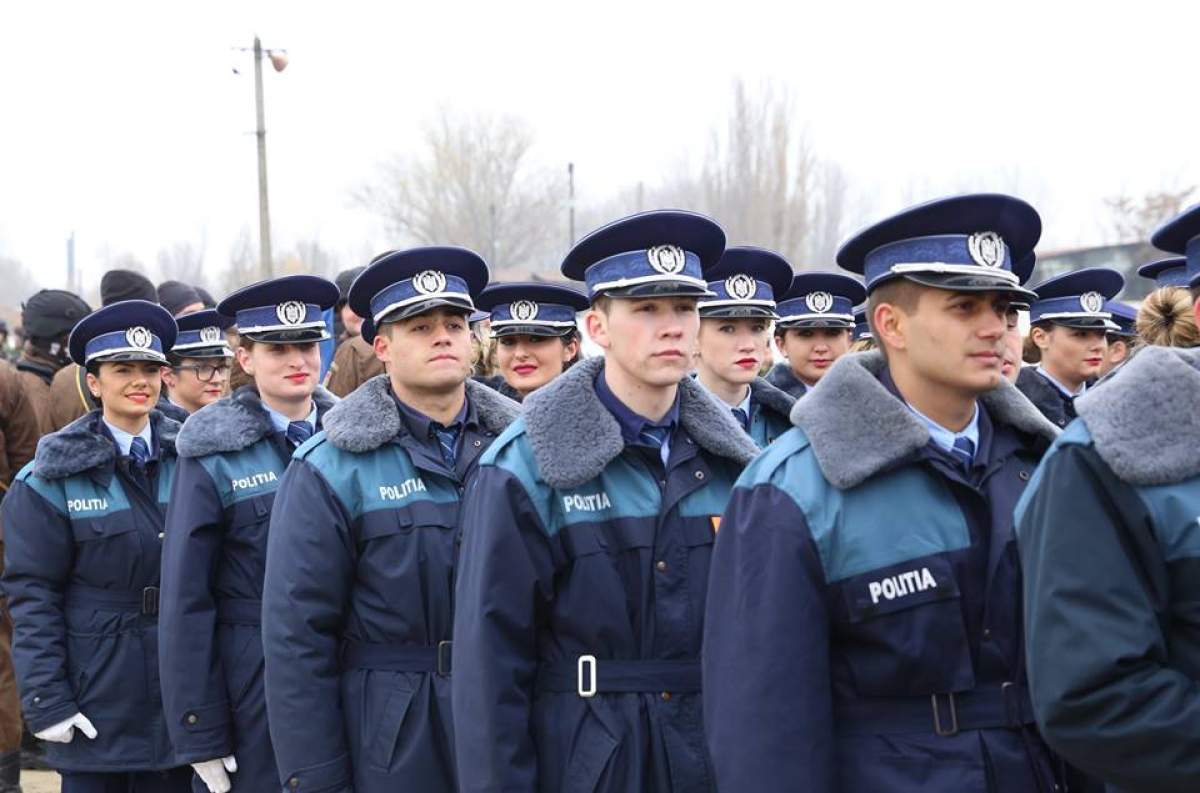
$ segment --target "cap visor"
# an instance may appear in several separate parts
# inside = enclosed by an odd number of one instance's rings
[[[1038,299],[1038,295],[1030,290],[1006,280],[998,278],[991,278],[985,275],[968,275],[944,273],[914,273],[902,275],[905,279],[924,286],[958,292],[1002,292],[1026,301],[1034,301]]]
[[[439,308],[451,309],[464,314],[471,314],[475,309],[465,298],[461,300],[439,297],[406,305],[386,314],[377,320],[377,324],[381,324],[399,321],[423,314]]]
[[[573,327],[559,327],[532,325],[506,325],[498,328],[494,326],[491,329],[491,337],[496,338],[519,335],[543,337],[562,337],[577,329]]]
[[[646,298],[669,297],[694,297],[698,298],[715,297],[715,293],[710,291],[705,287],[701,287],[691,283],[679,281],[656,281],[658,282],[639,284],[626,287],[606,289],[599,293],[612,298]]]
[[[1052,324],[1064,327],[1087,330],[1099,330],[1107,332],[1111,332],[1110,322],[1103,318],[1085,318],[1066,318],[1045,320]]]
[[[332,338],[327,330],[323,328],[315,328],[292,330],[276,330],[241,334],[246,338],[257,343],[278,344],[293,344],[317,342]]]
[[[812,318],[778,323],[778,328],[807,328],[818,329],[823,328],[853,330],[855,323],[851,320],[844,320],[833,318]]]
[[[700,308],[700,319],[763,319],[774,320],[778,319],[778,314],[771,309],[761,306],[721,306],[710,308]]]
[[[92,358],[88,362],[89,364],[119,362],[148,362],[166,365],[167,361],[166,357],[154,351],[134,352],[126,352],[128,351],[109,354],[102,354]]]

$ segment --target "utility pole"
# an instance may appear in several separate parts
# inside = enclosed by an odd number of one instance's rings
[[[569,161],[567,170],[568,172],[568,195],[569,223],[569,243],[568,247],[573,247],[575,243],[575,200],[574,177],[574,163]]]
[[[78,293],[77,278],[75,258],[75,235],[73,230],[67,240],[67,290]]]
[[[255,78],[256,125],[260,241],[260,263],[263,279],[271,278],[273,273],[270,228],[266,156],[265,126],[262,71],[262,61],[263,51],[259,37],[255,36],[253,45]]]

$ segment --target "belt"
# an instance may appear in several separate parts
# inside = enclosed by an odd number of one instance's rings
[[[67,587],[64,594],[67,607],[87,607],[137,613],[148,616],[157,616],[159,609],[159,587],[146,587],[142,589],[127,590],[102,588],[79,584],[72,584]]]
[[[850,700],[844,699],[835,703],[834,715],[839,733],[846,734],[933,733],[947,738],[963,731],[996,728],[1019,729],[1034,722],[1033,710],[1027,686],[1007,681],[1000,684],[988,684],[963,692],[892,698],[874,697]]]
[[[348,642],[342,648],[342,664],[344,669],[368,669],[416,673],[430,673],[445,677],[450,676],[452,665],[451,661],[452,641],[441,641],[435,646],[424,646],[393,644]]]
[[[219,623],[232,624],[261,625],[262,601],[257,599],[223,598],[218,600],[216,605],[217,619]]]
[[[667,660],[653,659],[631,660],[598,660],[592,655],[581,655],[574,661],[562,661],[540,665],[536,684],[540,691],[556,693],[575,693],[584,698],[610,693],[668,692],[699,692],[701,688],[701,666],[699,660]]]

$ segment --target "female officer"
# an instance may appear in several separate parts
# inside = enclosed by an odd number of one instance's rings
[[[588,308],[587,297],[571,287],[542,283],[498,283],[488,286],[480,295],[476,305],[484,311],[490,311],[490,334],[493,341],[499,373],[487,382],[505,395],[518,401],[555,378],[579,358],[580,340],[575,314]]]
[[[329,280],[297,274],[259,283],[230,294],[219,306],[220,314],[235,319],[241,332],[237,358],[252,382],[192,415],[179,437],[179,469],[167,516],[167,537],[163,551],[162,643],[161,670],[165,708],[178,756],[196,769],[195,792],[225,793],[231,789],[253,793],[278,789],[279,779],[268,731],[262,668],[261,604],[268,526],[276,489],[297,446],[320,429],[324,415],[336,400],[318,385],[320,366],[318,343],[329,337],[321,312],[335,305],[339,291]]]
[[[875,341],[866,316],[866,304],[857,307],[854,311],[854,327],[850,352],[864,352],[876,349]]]
[[[837,359],[849,350],[854,324],[853,306],[866,301],[866,292],[862,284],[850,276],[826,272],[804,272],[795,276],[789,289],[776,308],[780,317],[775,326],[775,343],[787,361],[787,367],[776,366],[767,378],[773,384],[797,398],[801,397],[827,373]]]
[[[1119,272],[1105,268],[1087,268],[1055,277],[1033,288],[1039,299],[1032,303],[1030,339],[1039,352],[1040,362],[1036,367],[1022,370],[1016,382],[1017,386],[1051,422],[1062,428],[1075,418],[1074,400],[1085,392],[1089,383],[1099,376],[1107,350],[1106,333],[1113,324],[1105,303],[1115,297],[1124,286],[1124,278]]]
[[[769,359],[771,323],[775,318],[775,295],[784,293],[792,283],[791,265],[778,254],[758,248],[739,247],[727,249],[715,267],[707,275],[711,280],[707,286],[716,296],[699,301],[700,328],[698,335],[697,377],[701,385],[730,409],[735,419],[763,449],[791,426],[788,417],[795,399],[758,376],[762,363]]]
[[[163,379],[167,387],[169,402],[184,412],[184,418],[223,397],[229,380],[230,364],[234,354],[227,342],[225,331],[233,325],[233,320],[222,316],[213,308],[180,317],[177,321],[179,332],[175,345],[168,355],[171,369],[165,370]]]
[[[176,325],[169,312],[147,301],[126,301],[107,306],[78,322],[69,339],[70,358],[86,370],[87,387],[102,406],[41,440],[34,461],[20,473],[2,507],[6,535],[4,584],[15,625],[13,653],[25,717],[35,736],[47,742],[47,761],[61,772],[63,793],[171,793],[188,790],[189,769],[181,768],[167,735],[161,703],[157,658],[157,614],[165,504],[175,469],[175,439],[180,425],[154,409],[161,390],[161,368],[176,337]]]

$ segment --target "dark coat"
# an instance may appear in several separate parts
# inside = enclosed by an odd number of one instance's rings
[[[928,430],[898,397],[878,352],[844,356],[792,412],[794,427],[747,467],[729,500],[712,560],[704,650],[705,722],[718,785],[722,790],[923,793],[1024,793],[1053,790],[1056,767],[1036,732],[1024,684],[1019,575],[1011,510],[1055,431],[1008,383],[981,399],[980,440],[975,463],[968,471],[932,442]]]
[[[480,454],[516,415],[519,406],[483,386],[467,381],[467,396],[478,422],[463,430],[456,472],[448,469],[435,445],[408,432],[386,374],[366,382],[329,412],[323,430],[298,450],[280,485],[271,518],[263,598],[266,689],[270,729],[285,790],[390,793],[401,789],[450,793],[455,791],[449,642],[454,618],[453,590],[460,533],[459,498],[470,484]]]
[[[1182,793],[1200,790],[1200,541],[1200,429],[1196,409],[1200,385],[1200,351],[1147,347],[1100,387],[1078,399],[1079,419],[1064,432],[1041,464],[1016,512],[1024,577],[1028,659],[1035,712],[1047,741],[1074,765],[1126,793]]]
[[[680,418],[665,467],[658,451],[625,445],[618,422],[599,399],[593,386],[604,360],[583,361],[527,398],[523,416],[487,451],[465,503],[465,532],[456,593],[454,706],[460,791],[692,792],[713,790],[713,779],[704,744],[698,657],[705,616],[705,593],[715,525],[736,475],[758,450],[729,414],[689,377],[680,383]],[[580,696],[578,669],[594,657],[597,696]]]
[[[156,411],[150,413],[158,456],[144,485],[131,473],[97,411],[40,440],[35,460],[19,474],[2,508],[6,536],[3,584],[14,622],[13,656],[26,721],[31,731],[41,731],[80,712],[90,719],[99,733],[93,741],[78,733],[70,744],[46,743],[47,759],[55,768],[82,771],[128,771],[165,769],[180,765],[169,741],[162,709],[158,671],[157,601],[165,508],[176,464],[175,440],[179,425]]]
[[[177,440],[179,461],[166,522],[160,626],[160,668],[167,723],[180,760],[191,763],[235,755],[239,770],[230,776],[234,790],[251,793],[276,789],[280,782],[268,729],[263,673],[261,603],[269,520],[276,490],[293,454],[284,434],[277,432],[253,386],[244,386],[232,395],[202,408],[188,419]],[[322,388],[314,396],[320,421],[336,400]]]
[[[1076,416],[1074,401],[1038,372],[1035,367],[1025,367],[1019,372],[1016,386],[1045,417],[1059,428],[1065,428]]]
[[[774,365],[768,372],[764,379],[773,386],[783,391],[795,399],[798,399],[806,394],[809,389],[793,372],[789,363],[785,360]]]

